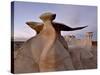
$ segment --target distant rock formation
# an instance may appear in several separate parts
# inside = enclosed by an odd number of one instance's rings
[[[85,36],[83,40],[84,40],[84,47],[91,51],[92,51],[92,40],[93,32],[86,32]]]
[[[93,54],[91,53],[92,47],[92,40],[93,32],[86,32],[86,34],[84,38],[83,39],[79,39],[74,36],[76,35],[71,35],[65,36],[65,39],[68,43],[68,48],[71,54],[72,60],[73,60],[73,64],[76,63],[77,63],[77,64],[73,66],[77,69],[82,69],[83,67],[81,60],[84,59],[89,59],[93,57]]]

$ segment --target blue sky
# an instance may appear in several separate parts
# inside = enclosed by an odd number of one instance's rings
[[[71,34],[76,35],[77,38],[81,38],[83,37],[85,32],[92,32],[90,31],[94,32],[93,39],[93,40],[97,40],[97,7],[95,6],[87,6],[73,5],[53,4],[39,3],[27,2],[15,2],[14,5],[14,37],[17,38],[27,38],[27,39],[35,35],[36,34],[35,31],[25,24],[25,22],[30,21],[42,22],[39,18],[40,15],[45,12],[51,12],[56,13],[56,17],[55,21],[58,22],[64,23],[65,24],[71,27],[75,27],[88,25],[88,27],[82,30],[65,32],[62,32],[62,35],[67,35]]]

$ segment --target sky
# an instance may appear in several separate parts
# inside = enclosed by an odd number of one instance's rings
[[[14,2],[14,21],[13,19],[14,23],[14,38],[18,40],[21,40],[28,39],[36,35],[36,32],[27,25],[25,23],[29,21],[39,22],[43,22],[39,19],[39,17],[42,13],[49,12],[56,13],[56,19],[53,21],[59,22],[71,27],[75,27],[84,26],[88,25],[88,27],[84,29],[75,31],[62,31],[61,33],[63,36],[68,35],[74,35],[78,38],[80,39],[83,38],[86,32],[93,32],[93,40],[97,40],[97,7],[95,6],[90,6],[76,5],[60,4],[54,4],[42,3],[26,2],[22,2],[16,1],[18,2]]]

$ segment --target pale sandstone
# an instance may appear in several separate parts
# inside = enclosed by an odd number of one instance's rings
[[[38,28],[37,26],[33,26],[31,25],[29,26],[37,31],[37,35],[26,41],[23,45],[18,51],[15,57],[15,64],[14,62],[15,68],[15,73],[38,72],[51,71],[68,70],[72,70],[74,69],[70,55],[68,50],[68,46],[63,37],[61,36],[60,31],[62,30],[66,31],[70,31],[82,29],[86,27],[87,26],[82,27],[72,28],[68,27],[61,24],[60,25],[62,25],[60,28],[59,25],[59,23],[55,23],[51,21],[54,20],[56,15],[51,13],[44,13],[46,14],[42,14],[40,17],[43,21],[43,26],[41,26]],[[34,23],[37,24],[37,22]],[[57,28],[55,27],[58,26]]]

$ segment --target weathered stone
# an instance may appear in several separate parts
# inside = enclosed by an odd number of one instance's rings
[[[83,41],[84,41],[84,47],[91,51],[92,51],[92,40],[93,32],[87,32],[85,35],[85,37]]]
[[[72,35],[68,36],[65,37],[65,38],[68,44],[68,48],[71,54],[71,59],[72,57],[74,67],[77,69],[83,69],[83,65],[81,60],[84,59],[88,59],[93,58],[93,55],[91,51],[92,49],[92,32],[87,32],[85,36],[85,38],[81,39],[74,38],[76,37]],[[75,65],[75,63],[76,63],[76,64]]]
[[[74,69],[70,55],[68,50],[68,46],[63,37],[62,37],[60,32],[61,30],[66,31],[70,31],[82,29],[86,27],[87,26],[82,27],[72,28],[59,23],[51,22],[55,19],[56,15],[56,14],[49,13],[45,13],[41,15],[40,18],[43,22],[42,24],[37,22],[27,22],[27,23],[29,26],[37,31],[37,35],[26,41],[23,45],[18,51],[15,58],[15,64],[14,62],[15,68],[15,73],[21,73],[32,72],[51,71],[68,70],[72,70]],[[38,25],[38,26],[35,25],[39,24]]]

